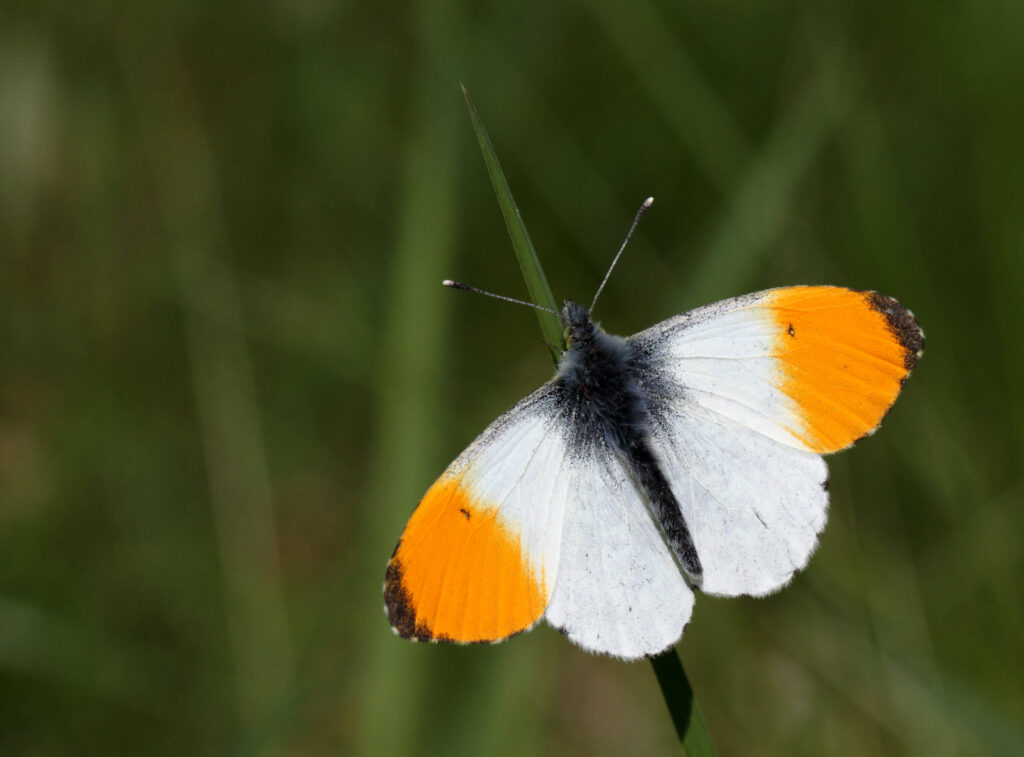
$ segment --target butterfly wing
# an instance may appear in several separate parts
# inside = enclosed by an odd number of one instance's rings
[[[549,383],[529,396],[500,417],[457,458],[427,492],[409,520],[387,568],[385,582],[386,610],[393,629],[404,638],[463,642],[497,641],[532,627],[544,613],[554,589],[565,510],[571,493],[565,470],[568,465],[564,437],[558,426],[561,412]]]
[[[584,649],[632,660],[661,651],[678,641],[691,614],[694,598],[648,510],[646,500],[602,435],[574,446],[574,494],[566,511],[559,567],[552,598],[546,613],[546,620]]]
[[[827,496],[826,469],[820,455],[843,449],[878,427],[921,352],[924,337],[911,313],[889,297],[834,287],[790,287],[761,292],[699,308],[655,326],[630,338],[640,355],[638,379],[650,405],[652,441],[691,532],[703,569],[702,590],[717,595],[766,594],[784,585],[808,560],[826,520]]]
[[[387,568],[385,583],[386,612],[395,631],[403,637],[421,640],[467,642],[498,641],[530,628],[545,614],[549,622],[585,649],[631,659],[659,651],[678,640],[692,610],[693,598],[646,507],[644,499],[602,437],[587,438],[576,424],[577,409],[562,404],[557,390],[550,382],[495,421],[445,472],[427,492],[410,519]]]
[[[663,465],[689,530],[702,567],[701,590],[710,594],[729,596],[744,594],[759,596],[774,591],[789,582],[794,572],[805,567],[826,521],[828,497],[826,489],[827,471],[821,456],[782,444],[738,422],[696,406],[663,412],[652,424],[652,444]]]

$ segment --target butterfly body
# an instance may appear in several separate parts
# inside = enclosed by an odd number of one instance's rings
[[[555,376],[492,423],[431,486],[413,513],[387,567],[384,589],[387,615],[395,632],[409,639],[466,643],[500,640],[532,628],[542,617],[586,650],[632,659],[655,654],[678,640],[692,612],[695,588],[719,596],[764,595],[780,589],[808,562],[826,522],[828,499],[825,455],[845,448],[877,428],[921,354],[924,337],[912,314],[891,297],[843,288],[798,286],[762,291],[687,311],[625,339],[604,333],[580,304],[566,302],[561,314],[568,339]]]
[[[563,424],[562,433],[569,435],[569,447],[592,449],[597,438],[603,438],[615,453],[613,464],[623,465],[645,495],[668,542],[692,583],[699,583],[701,574],[700,561],[674,495],[650,443],[649,405],[644,388],[658,385],[656,373],[647,364],[642,353],[628,339],[608,334],[592,321],[587,311],[578,303],[568,301],[563,306],[562,319],[567,331],[567,349],[560,361],[554,384],[560,396],[559,403],[570,409],[568,422]]]

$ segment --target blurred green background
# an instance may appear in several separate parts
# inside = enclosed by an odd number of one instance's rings
[[[270,0],[254,3],[2,2],[0,17],[0,754],[378,755],[667,755],[679,750],[650,666],[587,656],[546,626],[497,647],[452,648],[408,644],[391,635],[381,609],[383,569],[407,516],[432,479],[492,418],[552,374],[549,356],[529,311],[441,288],[446,276],[519,297],[525,292],[458,87],[464,81],[487,125],[557,298],[589,299],[643,197],[657,199],[606,290],[597,314],[611,333],[629,333],[695,305],[774,285],[823,282],[882,290],[912,308],[929,336],[925,356],[881,432],[832,461],[832,514],[818,554],[787,590],[765,600],[699,598],[680,651],[721,754],[1020,754],[1024,749],[1024,482],[1024,295],[1024,3],[994,2],[525,2],[354,3],[331,0]]]

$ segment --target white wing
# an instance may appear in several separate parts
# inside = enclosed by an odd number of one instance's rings
[[[833,287],[791,287],[752,294],[696,309],[639,333],[630,339],[641,355],[640,381],[652,412],[652,443],[678,500],[703,567],[702,590],[715,595],[766,594],[781,587],[807,563],[827,518],[827,470],[819,454],[844,448],[877,427],[919,355],[924,338],[911,314],[888,297]]]
[[[580,449],[573,465],[575,494],[567,508],[557,580],[545,619],[586,650],[632,659],[657,653],[678,641],[692,612],[693,596],[648,510],[645,498],[627,476],[621,462],[602,439],[588,450]]]
[[[585,649],[630,659],[661,651],[679,638],[692,610],[693,597],[648,511],[645,501],[605,442],[569,445],[575,431],[547,384],[497,420],[449,468],[428,491],[411,518],[388,566],[385,585],[386,609],[394,630],[406,638],[463,642],[496,641],[530,628],[545,613],[548,621]]]
[[[743,594],[765,595],[788,583],[795,571],[804,568],[817,543],[817,536],[825,526],[828,497],[826,489],[827,471],[822,457],[776,441],[729,418],[681,401],[674,410],[660,416],[652,424],[652,443],[676,497],[692,537],[703,571],[700,589],[709,594],[731,596]]]

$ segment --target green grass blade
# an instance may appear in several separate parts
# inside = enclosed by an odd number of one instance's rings
[[[505,220],[517,258],[532,300],[536,304],[558,312],[560,308],[554,298],[512,194],[488,135],[467,90],[463,85],[462,90],[491,181]],[[543,336],[550,346],[553,357],[556,363],[564,346],[563,327],[558,316],[537,309],[537,314]]]
[[[675,647],[673,647],[650,659],[675,727],[687,757],[715,757],[717,753]]]
[[[508,228],[518,260],[532,298],[535,303],[557,310],[553,296],[486,131],[464,85],[462,89],[491,180]],[[716,752],[680,660],[674,647],[651,659],[658,682],[684,749],[688,757],[714,757]],[[549,313],[537,311],[544,337],[552,347],[552,354],[557,362],[559,355],[556,347],[564,347],[562,328],[559,318]]]

